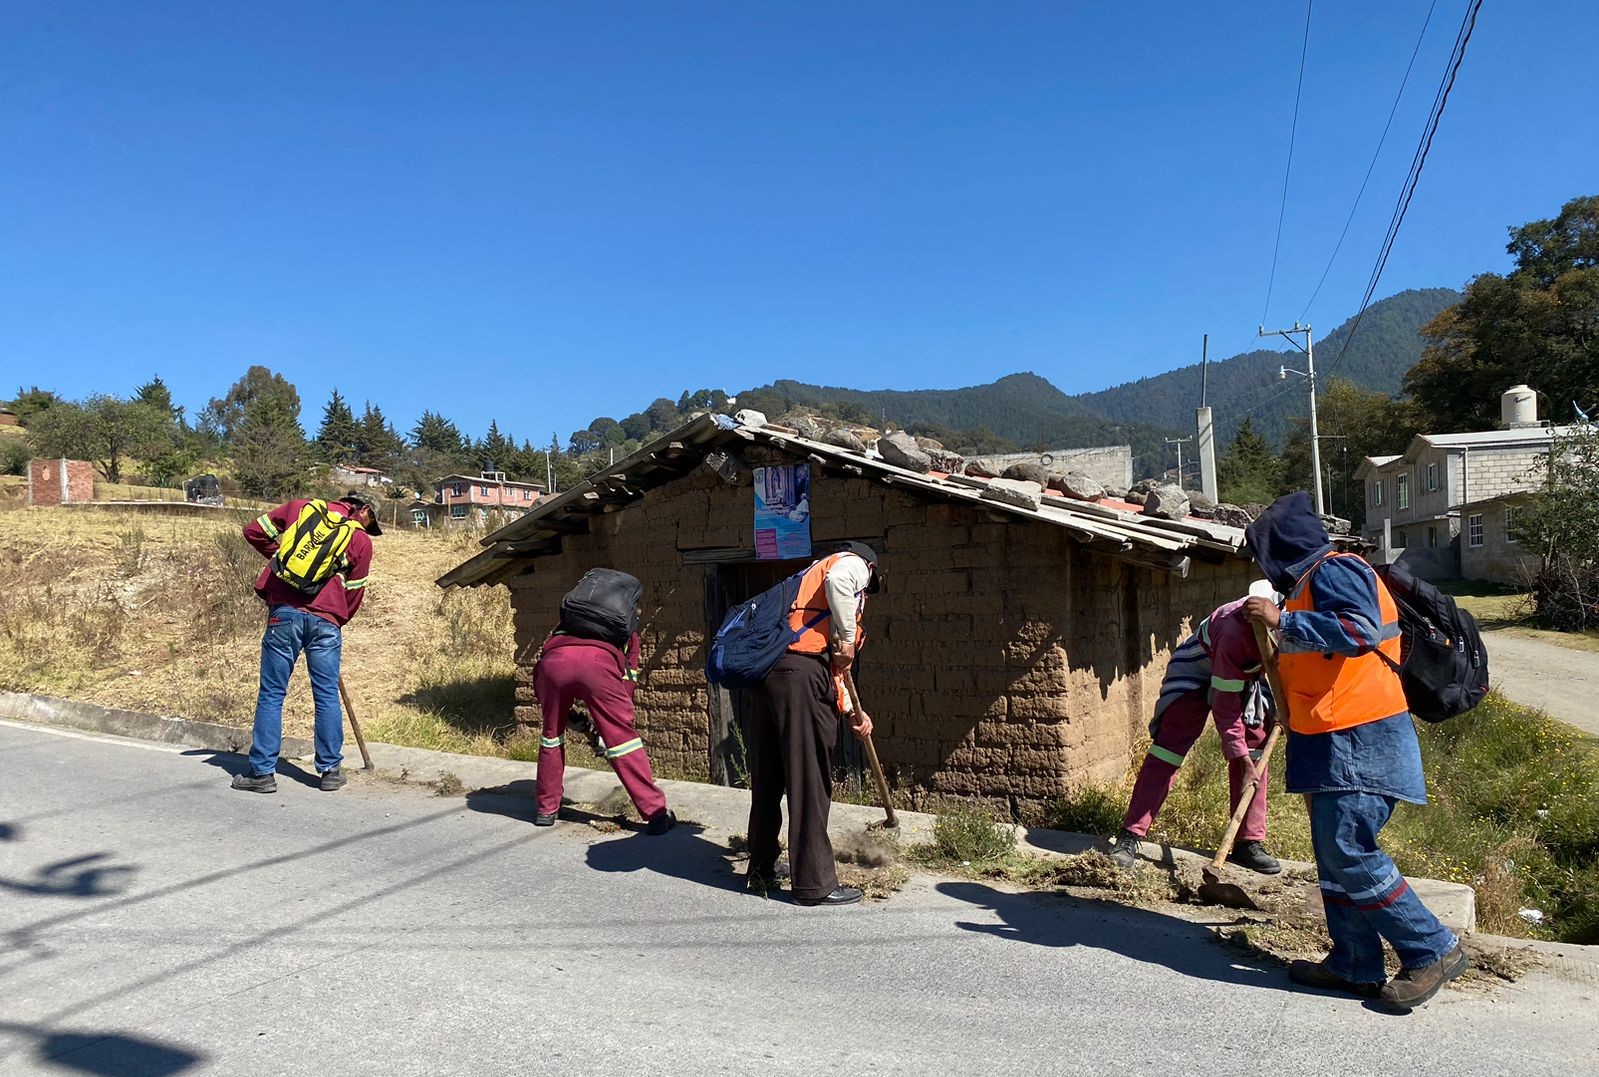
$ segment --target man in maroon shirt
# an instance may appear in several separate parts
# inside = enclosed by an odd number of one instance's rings
[[[322,791],[335,791],[347,782],[342,773],[343,720],[338,690],[343,627],[355,614],[364,598],[372,557],[371,535],[382,534],[372,501],[353,492],[327,504],[327,510],[353,521],[356,527],[341,558],[338,570],[312,595],[276,578],[269,562],[256,581],[255,590],[268,609],[267,626],[263,637],[260,682],[247,772],[233,777],[233,789],[262,793],[276,792],[275,774],[281,742],[282,705],[296,660],[303,651],[315,706],[315,763]],[[297,521],[309,502],[302,498],[282,504],[247,524],[242,533],[247,542],[270,561],[279,548],[279,537]]]

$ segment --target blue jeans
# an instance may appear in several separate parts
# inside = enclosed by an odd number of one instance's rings
[[[249,773],[259,776],[275,773],[282,739],[282,706],[296,659],[304,652],[315,706],[315,763],[318,773],[336,769],[342,761],[343,721],[338,690],[342,644],[341,628],[323,619],[290,606],[271,606],[262,645],[260,683],[249,762]]]
[[[1385,938],[1394,949],[1405,969],[1414,969],[1432,965],[1454,949],[1458,938],[1425,907],[1376,840],[1394,810],[1395,798],[1372,793],[1330,792],[1308,795],[1312,840],[1332,949],[1326,960],[1327,969],[1351,983],[1380,983],[1386,980],[1382,942]]]

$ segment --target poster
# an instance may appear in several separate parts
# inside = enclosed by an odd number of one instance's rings
[[[754,468],[755,514],[754,528],[757,559],[763,560],[798,559],[811,557],[811,545],[808,464],[790,465]]]

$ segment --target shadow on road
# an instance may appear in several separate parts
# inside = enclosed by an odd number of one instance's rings
[[[682,823],[665,835],[653,837],[640,833],[591,845],[587,852],[588,866],[600,872],[628,872],[647,870],[719,890],[742,892],[746,886],[743,876],[735,874],[727,860],[729,850],[704,838],[700,826]]]
[[[1263,964],[1242,951],[1230,951],[1217,945],[1206,926],[1143,909],[1083,902],[1065,896],[1006,892],[978,882],[950,881],[937,884],[939,893],[994,911],[1004,922],[996,925],[957,921],[961,929],[1034,945],[1050,947],[1086,946],[1115,953],[1136,961],[1163,966],[1181,974],[1205,980],[1289,991],[1290,983],[1279,967]]]
[[[249,757],[240,754],[209,749],[196,749],[180,753],[184,756],[198,758],[205,764],[219,768],[231,776],[247,773]],[[280,757],[275,773],[297,781],[303,785],[320,790],[320,777]]]
[[[138,869],[131,864],[101,863],[113,854],[101,852],[54,862],[38,869],[32,880],[16,880],[0,877],[0,890],[34,896],[89,897],[114,896],[124,890],[126,878]]]
[[[36,1062],[47,1064],[51,1069],[111,1077],[168,1077],[188,1070],[204,1060],[204,1056],[181,1047],[119,1033],[71,1032],[53,1032],[27,1025],[0,1022],[0,1031],[25,1037],[33,1042]]]

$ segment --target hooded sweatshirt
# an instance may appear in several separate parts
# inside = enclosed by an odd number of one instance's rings
[[[1320,563],[1334,548],[1306,493],[1298,491],[1278,499],[1247,528],[1245,545],[1273,586],[1284,595],[1292,595],[1306,574],[1313,610],[1282,613],[1278,646],[1283,653],[1317,653],[1357,656],[1371,652],[1381,640],[1382,623],[1375,571],[1360,557],[1337,557]],[[1425,788],[1415,731],[1408,711],[1326,734],[1289,734],[1287,790],[1293,793],[1360,791],[1425,804]]]

